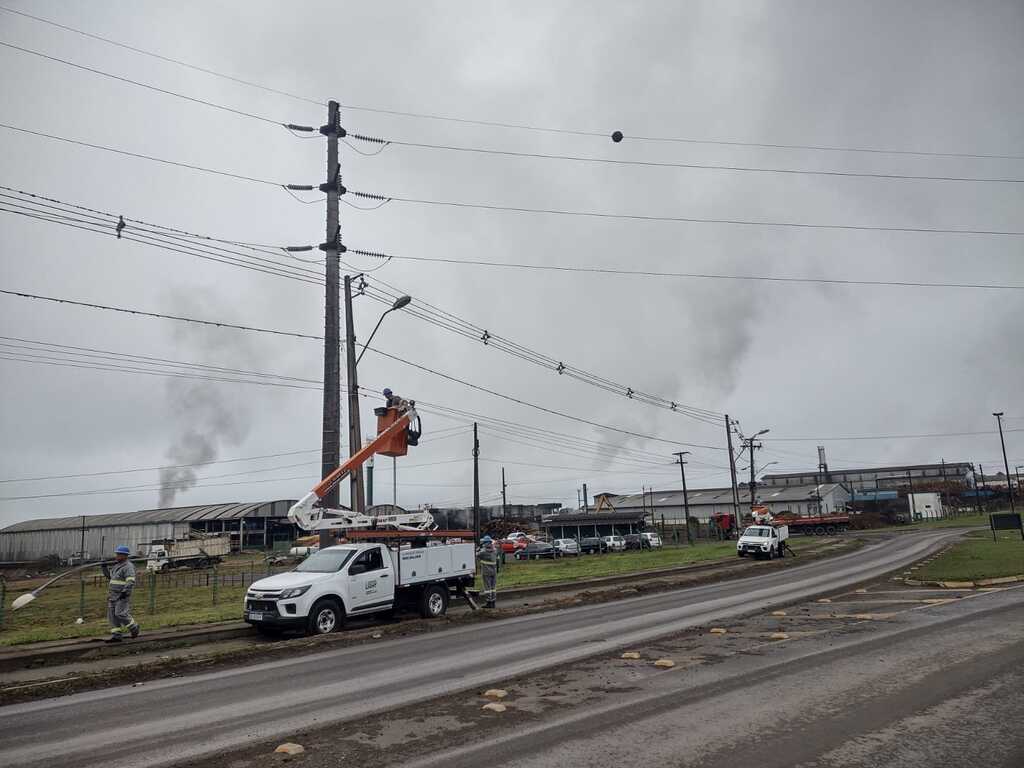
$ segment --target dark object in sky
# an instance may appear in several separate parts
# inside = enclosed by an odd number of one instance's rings
[[[621,131],[616,130],[611,134],[612,142],[618,143],[622,141],[623,135]]]

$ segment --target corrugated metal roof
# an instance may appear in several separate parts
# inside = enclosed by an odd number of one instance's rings
[[[171,508],[143,510],[132,512],[91,515],[84,516],[86,528],[134,525],[152,523],[190,522],[253,517],[285,516],[288,509],[296,500],[274,500],[270,501],[243,503],[229,503]],[[79,529],[82,525],[82,516],[73,516],[58,518],[48,518],[25,521],[0,529],[0,533],[8,533],[29,531]]]
[[[909,470],[937,470],[951,472],[958,469],[967,472],[973,472],[972,464],[965,462],[950,462],[945,464],[924,464],[883,466],[860,469],[830,469],[829,474],[835,476],[845,476],[853,474],[884,474],[892,472],[905,472]],[[762,482],[778,479],[812,477],[823,473],[818,470],[809,470],[805,472],[765,474],[762,478]]]
[[[815,485],[771,486],[759,484],[757,488],[757,497],[759,501],[773,503],[814,499],[819,494],[826,496],[841,485],[837,483]],[[732,503],[732,489],[729,487],[688,490],[688,503],[692,506]],[[652,495],[655,508],[662,506],[682,507],[683,503],[681,490],[648,493],[646,497],[646,506],[650,507]],[[645,507],[644,497],[641,493],[621,496],[608,496],[608,501],[618,510],[631,510]],[[749,490],[742,486],[738,491],[741,504],[749,504]]]

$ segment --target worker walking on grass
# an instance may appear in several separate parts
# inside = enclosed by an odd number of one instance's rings
[[[477,552],[477,556],[480,563],[483,583],[482,595],[485,599],[487,608],[496,608],[496,587],[498,563],[498,554],[493,540],[489,535],[485,535],[480,541],[480,546]]]
[[[133,638],[139,637],[140,628],[131,615],[131,596],[135,586],[136,570],[129,558],[130,550],[128,546],[120,545],[115,548],[115,564],[111,567],[104,565],[103,570],[109,579],[108,602],[108,619],[111,635],[106,642],[111,643],[122,642],[127,633]]]

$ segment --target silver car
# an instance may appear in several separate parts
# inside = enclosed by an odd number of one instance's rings
[[[580,554],[580,548],[578,543],[575,539],[569,538],[564,539],[555,539],[551,543],[561,556],[574,556],[578,557]]]

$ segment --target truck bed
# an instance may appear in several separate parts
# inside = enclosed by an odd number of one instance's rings
[[[470,543],[458,543],[423,547],[388,550],[396,573],[396,585],[407,586],[425,582],[442,580],[463,576],[473,576],[475,572],[475,552],[474,545]]]

